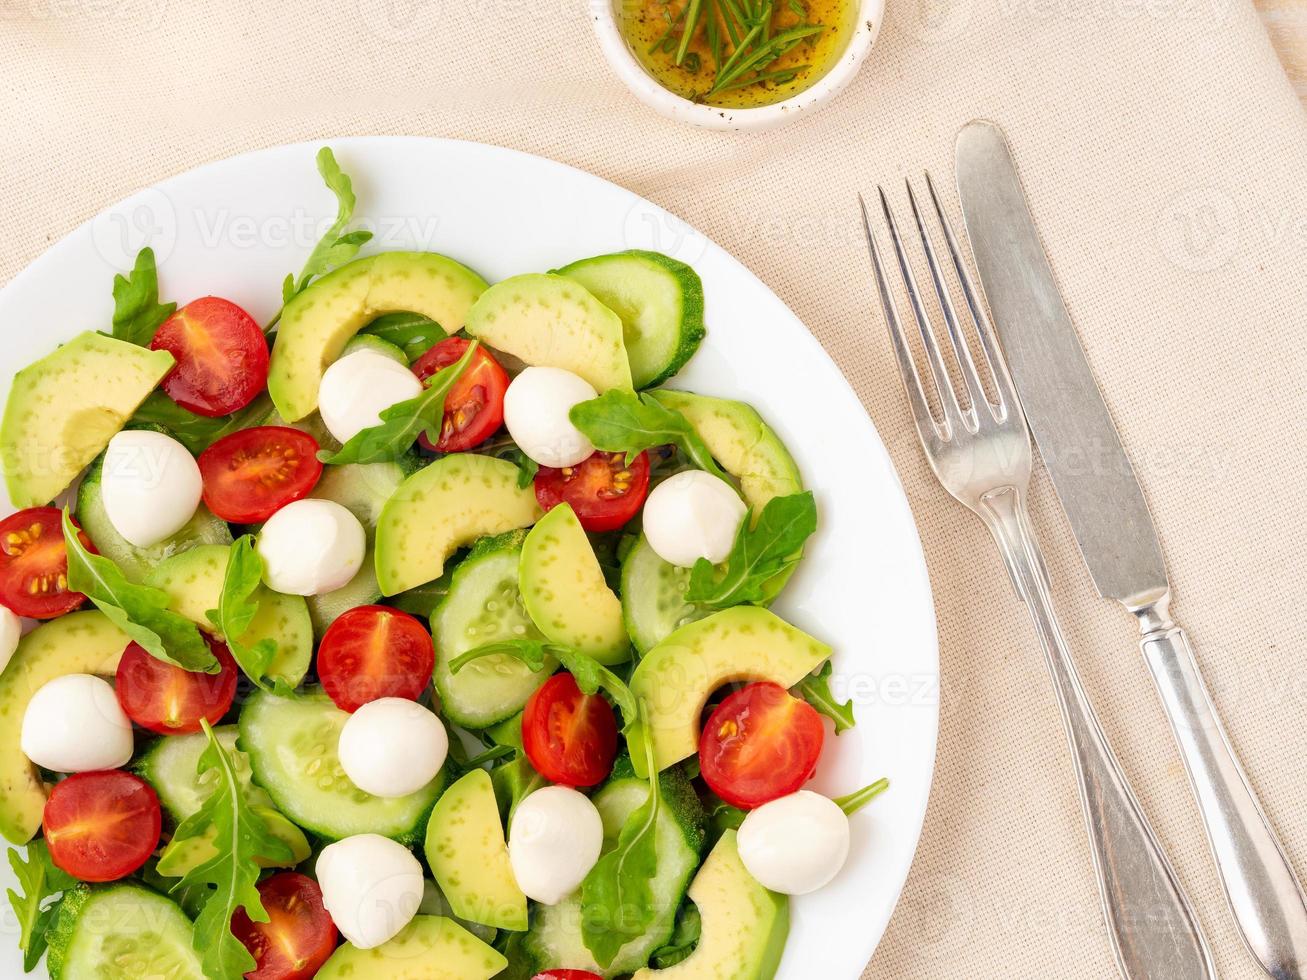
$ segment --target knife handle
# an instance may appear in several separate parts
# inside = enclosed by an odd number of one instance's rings
[[[1195,916],[1110,747],[1078,675],[1056,617],[1042,555],[1021,494],[1011,486],[984,496],[979,509],[1002,551],[1020,598],[1026,603],[1048,662],[1069,742],[1109,936],[1121,971],[1128,980],[1203,980],[1216,974]]]
[[[1185,631],[1168,620],[1164,610],[1149,609],[1152,619],[1145,619],[1141,647],[1166,710],[1199,807],[1231,911],[1248,948],[1269,976],[1281,980],[1307,979],[1307,903],[1280,844],[1252,790],[1232,748],[1199,671]]]

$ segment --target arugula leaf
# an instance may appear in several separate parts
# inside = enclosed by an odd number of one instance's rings
[[[203,970],[211,980],[224,980],[253,971],[257,964],[241,941],[234,936],[229,925],[236,910],[243,907],[252,922],[270,921],[256,888],[261,870],[255,859],[261,857],[274,862],[293,859],[289,846],[269,832],[265,822],[249,805],[231,759],[216,738],[207,720],[200,720],[208,743],[196,767],[199,774],[214,772],[218,778],[214,789],[196,812],[178,826],[173,840],[202,836],[213,829],[216,854],[190,870],[171,889],[176,894],[196,886],[211,886],[212,892],[195,920],[193,947],[201,954]]]
[[[19,945],[24,954],[24,972],[29,973],[34,969],[47,948],[46,934],[58,908],[59,900],[49,901],[75,885],[78,880],[54,865],[44,840],[36,838],[27,845],[26,861],[18,849],[11,848],[7,856],[15,878],[24,893],[20,896],[14,889],[7,890],[7,896],[16,916],[20,930]]]
[[[206,611],[207,618],[223,636],[233,658],[253,683],[265,690],[269,690],[265,676],[277,652],[277,643],[267,636],[251,646],[240,641],[260,609],[260,601],[256,596],[262,585],[264,567],[262,559],[255,548],[253,535],[245,534],[231,545],[218,608]]]
[[[799,561],[803,544],[816,529],[817,517],[815,502],[811,490],[768,500],[755,524],[749,515],[742,523],[720,577],[716,567],[703,557],[693,566],[685,595],[686,601],[703,603],[718,608],[765,601],[767,597],[766,586],[770,580]]]
[[[554,657],[573,675],[579,689],[587,695],[593,695],[603,688],[613,699],[623,716],[623,731],[628,730],[637,720],[638,709],[635,698],[626,683],[615,673],[586,654],[569,646],[548,641],[522,637],[490,642],[474,648],[451,660],[448,668],[455,674],[473,660],[492,655],[505,654],[519,659],[533,671],[544,670],[550,656]]]
[[[664,406],[647,393],[637,393],[623,389],[611,389],[598,397],[575,405],[569,412],[570,420],[596,448],[606,452],[626,452],[628,463],[642,451],[667,444],[676,445],[694,465],[722,479],[727,479],[696,430],[680,412]]]
[[[835,798],[834,802],[842,809],[847,816],[851,816],[889,788],[890,784],[888,778],[882,778],[846,796]]]
[[[194,455],[198,455],[219,439],[237,430],[248,427],[252,422],[266,418],[271,411],[271,404],[266,395],[261,395],[243,409],[231,415],[216,417],[203,417],[183,408],[161,391],[156,390],[150,394],[132,416],[131,423],[155,425],[165,428]]]
[[[473,341],[458,361],[442,369],[430,378],[424,391],[414,398],[399,402],[380,413],[381,424],[364,429],[353,436],[334,454],[323,450],[318,453],[319,460],[325,464],[366,463],[392,460],[408,450],[421,434],[425,433],[433,444],[438,441],[442,424],[446,397],[477,350],[479,342]]]
[[[688,901],[678,910],[673,933],[666,944],[653,952],[651,958],[654,966],[660,969],[666,969],[688,958],[694,951],[698,944],[701,934],[701,917],[697,906],[692,901]]]
[[[363,328],[360,332],[376,336],[402,349],[410,362],[414,361],[434,345],[448,336],[440,325],[424,315],[410,312],[397,312],[382,315]]]
[[[536,772],[524,754],[521,754],[510,762],[493,768],[490,774],[501,816],[506,826],[511,824],[512,817],[521,801],[538,789],[548,786],[549,782]]]
[[[160,589],[131,583],[112,560],[90,552],[81,541],[79,532],[66,507],[63,511],[62,526],[67,555],[69,588],[86,595],[97,608],[134,641],[156,658],[192,672],[217,673],[222,668],[193,622],[168,609],[168,595]]]
[[[514,461],[518,467],[517,488],[524,489],[531,486],[538,471],[538,464],[518,448],[514,452]]]
[[[110,336],[144,347],[149,345],[159,327],[176,309],[176,303],[159,304],[156,263],[152,249],[145,247],[138,252],[132,272],[128,275],[115,274],[112,290],[115,305]]]
[[[345,233],[345,229],[352,217],[356,201],[350,178],[340,168],[329,147],[321,147],[316,158],[318,170],[328,188],[337,197],[338,207],[336,219],[313,249],[297,279],[292,273],[288,275],[283,285],[283,305],[304,289],[312,279],[354,258],[363,244],[371,239],[373,233],[361,230]],[[273,322],[280,318],[280,312]]]
[[[840,703],[831,690],[829,682],[833,668],[830,661],[826,661],[819,672],[808,675],[791,691],[801,697],[819,712],[833,721],[837,735],[855,727],[856,723],[853,712],[851,699]]]
[[[581,887],[582,912],[581,917],[582,939],[601,967],[609,966],[625,944],[643,933],[659,912],[651,885],[658,872],[657,826],[662,803],[662,793],[650,739],[644,739],[644,747],[650,779],[648,796],[642,805],[629,815],[622,827],[616,846],[599,860],[583,880]],[[647,718],[647,707],[641,702],[637,714]]]

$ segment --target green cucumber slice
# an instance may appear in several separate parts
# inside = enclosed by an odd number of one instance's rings
[[[628,634],[642,655],[678,628],[708,615],[713,609],[685,600],[684,595],[688,584],[690,569],[674,566],[659,557],[642,534],[622,562],[621,583],[623,617]]]
[[[64,897],[49,935],[48,969],[53,980],[139,980],[143,978],[166,978],[170,980],[206,980],[198,954],[193,947],[193,924],[173,901],[133,883],[102,887],[79,886]]]
[[[216,771],[210,771],[201,776],[197,771],[200,757],[209,744],[205,735],[198,733],[162,737],[147,749],[134,766],[136,773],[153,787],[164,809],[175,823],[180,823],[195,813],[212,791],[218,775]],[[271,806],[271,800],[263,790],[253,784],[249,755],[237,748],[238,729],[236,725],[223,725],[213,730],[220,744],[232,759],[234,770],[246,789],[247,799],[253,805]]]

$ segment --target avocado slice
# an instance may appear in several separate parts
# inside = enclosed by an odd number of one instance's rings
[[[316,976],[316,980],[454,980],[489,980],[508,967],[508,959],[450,919],[438,916],[418,915],[393,939],[373,949],[362,951],[348,942],[337,949]]]
[[[630,731],[631,759],[639,775],[645,777],[645,753],[638,750],[646,731],[651,739],[655,763],[659,771],[697,752],[700,738],[700,717],[710,695],[724,684],[737,681],[770,681],[789,689],[831,655],[831,649],[760,606],[739,606],[726,609],[677,629],[649,651],[634,670],[629,683],[632,693],[647,704],[648,720]]]
[[[621,602],[608,586],[588,538],[570,505],[565,503],[552,508],[526,535],[519,568],[519,584],[524,605],[535,626],[551,641],[573,647],[607,665],[623,662],[630,657],[630,642],[623,623]]]
[[[19,747],[23,715],[32,696],[51,679],[78,672],[112,677],[130,639],[96,609],[72,613],[37,627],[22,639],[9,664],[0,675],[0,834],[15,845],[26,844],[40,828],[47,793],[37,771]]]
[[[47,504],[59,495],[106,446],[175,363],[168,351],[153,351],[88,330],[15,374],[0,427],[0,450],[9,497],[17,509]]]
[[[206,613],[218,607],[230,550],[228,545],[201,545],[164,560],[146,576],[146,584],[162,590],[169,595],[171,608],[210,633],[216,630]],[[313,650],[313,629],[304,597],[280,594],[261,585],[255,596],[261,607],[243,636],[238,639],[250,647],[266,637],[277,643],[277,652],[268,670],[269,677],[281,677],[292,687],[298,685],[307,672]]]
[[[768,891],[750,875],[738,855],[735,830],[726,830],[710,854],[689,888],[688,895],[698,908],[702,923],[699,944],[690,956],[674,966],[662,970],[643,969],[634,973],[633,980],[771,980],[778,968],[789,932],[789,905],[786,896]]]
[[[429,252],[388,252],[351,261],[314,282],[287,303],[282,313],[270,364],[268,390],[282,418],[294,423],[316,409],[321,377],[329,365],[339,358],[348,341],[373,319],[390,312],[416,312],[436,321],[449,335],[461,329],[468,310],[487,285],[474,271],[445,256]]]
[[[509,278],[487,289],[467,313],[466,332],[494,348],[514,355],[529,365],[563,368],[583,378],[600,393],[613,388],[632,389],[632,376],[623,337],[623,321],[578,282],[556,274],[526,274]]]
[[[483,536],[503,533],[532,525],[542,514],[531,487],[518,487],[520,469],[510,461],[475,454],[454,454],[441,458],[407,478],[384,505],[377,528],[375,557],[377,577],[383,595],[392,596],[441,577],[446,560],[458,549]]]
[[[483,769],[473,769],[448,788],[435,804],[426,832],[424,850],[435,880],[446,897],[455,916],[468,921],[507,930],[522,931],[527,928],[527,899],[517,884],[512,870],[490,775]]]

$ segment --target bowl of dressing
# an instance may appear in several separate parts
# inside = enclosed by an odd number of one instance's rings
[[[884,14],[884,0],[591,0],[591,14],[601,48],[614,71],[640,100],[669,118],[717,130],[755,130],[775,127],[806,116],[828,102],[852,80],[875,43]]]

